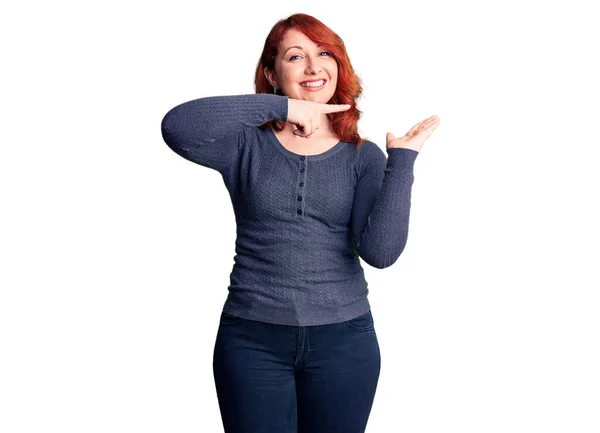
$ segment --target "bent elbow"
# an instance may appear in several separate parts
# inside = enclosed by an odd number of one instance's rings
[[[374,265],[375,268],[380,269],[385,269],[391,266],[395,263],[395,259],[394,261],[384,261],[376,262]]]
[[[173,142],[173,135],[174,125],[172,119],[173,109],[170,109],[164,116],[161,122],[161,133],[162,137],[166,144],[170,146]]]
[[[375,268],[379,269],[383,269],[387,268],[391,266],[397,261],[398,257],[390,257],[385,255],[381,255],[374,259],[372,258],[369,260],[364,259],[368,264]]]
[[[399,258],[404,250],[406,243],[404,242],[397,248],[392,248],[381,246],[376,250],[363,251],[360,255],[363,260],[371,266],[378,269],[384,269],[393,265]]]

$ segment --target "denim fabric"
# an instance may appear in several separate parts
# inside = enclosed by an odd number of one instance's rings
[[[351,320],[325,325],[303,326],[280,325],[237,317],[222,312],[214,349],[213,370],[219,405],[225,433],[364,433],[372,406],[380,372],[380,352],[371,311]]]

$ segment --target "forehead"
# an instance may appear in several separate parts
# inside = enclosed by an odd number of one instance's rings
[[[306,49],[306,48],[319,46],[309,38],[303,33],[299,31],[294,29],[290,29],[285,33],[283,38],[280,44],[280,48],[284,50],[294,45],[301,46]]]

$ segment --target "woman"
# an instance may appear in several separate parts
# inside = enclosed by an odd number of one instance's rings
[[[352,69],[342,40],[324,24],[307,14],[296,14],[278,22],[268,35],[255,75],[256,94],[206,97],[180,104],[169,111],[162,121],[162,136],[169,147],[184,158],[220,172],[232,201],[237,223],[236,253],[230,278],[229,293],[222,312],[214,350],[213,369],[221,416],[226,433],[252,432],[303,433],[365,432],[380,372],[380,354],[360,258],[377,269],[391,266],[403,251],[407,238],[414,162],[424,142],[440,122],[436,115],[417,124],[403,138],[387,133],[386,145],[387,159],[378,145],[359,136],[357,126],[360,113],[355,104],[363,89]]]

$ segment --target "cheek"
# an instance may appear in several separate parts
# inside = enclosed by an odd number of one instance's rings
[[[288,85],[292,85],[298,81],[298,76],[300,76],[300,74],[291,72],[292,71],[288,71],[287,73],[283,75],[283,80],[284,82],[290,84]]]
[[[336,81],[338,76],[338,71],[337,69],[333,69],[330,74],[332,78],[332,80]]]

